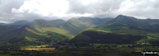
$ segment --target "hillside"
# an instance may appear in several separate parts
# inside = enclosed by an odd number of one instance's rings
[[[118,16],[112,20],[100,26],[95,27],[90,30],[89,29],[84,31],[79,34],[73,39],[72,38],[71,43],[76,44],[84,45],[99,44],[128,44],[139,45],[143,45],[158,46],[159,40],[159,20],[155,19],[139,19],[132,17],[121,15]]]
[[[155,19],[139,19],[132,17],[121,15],[118,16],[114,19],[107,23],[101,26],[97,27],[99,29],[105,30],[109,30],[116,33],[124,33],[122,34],[126,33],[124,34],[130,34],[128,33],[133,34],[141,34],[142,35],[148,32],[151,33],[159,33],[159,20]]]
[[[71,19],[67,21],[56,19],[58,20],[49,20],[51,21],[44,20],[40,20],[42,19],[31,21],[32,22],[26,21],[19,21],[9,24],[4,24],[0,25],[0,41],[1,39],[0,44],[0,46],[8,46],[12,45],[16,46],[31,45],[40,45],[51,44],[52,46],[52,43],[57,43],[65,41],[67,41],[80,32],[87,28],[92,27],[99,25],[100,24],[98,24],[94,22],[88,21],[91,20],[93,20],[92,18],[88,18],[89,20],[85,21],[80,20],[84,18],[78,18],[76,19]],[[100,20],[96,22],[103,21],[104,24],[106,22],[104,21],[102,20],[106,20],[108,19],[105,19],[101,20]],[[88,25],[90,24],[94,25],[92,26]],[[96,20],[98,20],[97,18]],[[4,44],[5,43],[7,44]]]
[[[59,43],[63,42],[68,41],[71,43],[81,44],[82,43],[88,45],[93,44],[91,43],[108,44],[130,44],[149,45],[159,45],[157,44],[159,41],[159,27],[159,20],[155,19],[139,19],[132,17],[121,15],[120,15],[113,19],[111,18],[89,18],[85,17],[77,18],[73,18],[67,21],[61,20],[52,20],[46,21],[48,20],[40,20],[42,19],[31,21],[32,22],[24,21],[18,21],[14,23],[8,24],[4,24],[0,25],[0,33],[1,46],[4,46],[3,42],[4,43],[8,43],[4,45],[8,45],[13,44],[18,46],[19,45],[41,45],[46,44]]]
[[[100,30],[87,30],[83,32],[82,33],[77,35],[75,38],[70,41],[72,43],[78,46],[79,45],[83,45],[81,46],[86,45],[102,44],[110,44],[108,45],[117,44],[135,44],[140,40],[145,37],[141,36],[139,36],[129,35],[117,34],[104,31]]]
[[[3,33],[3,35],[0,35],[1,39],[1,42],[0,47],[6,46],[4,47],[8,48],[6,47],[13,48],[14,48],[22,46],[33,45],[44,45],[54,43],[58,43],[59,42],[68,40],[69,37],[65,36],[64,35],[53,32],[48,32],[42,33],[35,30],[31,26],[25,25],[23,27],[9,31],[10,32]]]

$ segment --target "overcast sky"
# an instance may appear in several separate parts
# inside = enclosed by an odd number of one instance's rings
[[[0,0],[0,22],[11,21],[22,20],[26,20],[43,19],[53,19],[58,18],[66,20],[67,19],[74,17],[115,17],[120,14],[137,17],[140,18],[152,18],[156,19],[159,18],[159,0]]]

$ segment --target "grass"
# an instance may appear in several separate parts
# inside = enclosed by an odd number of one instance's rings
[[[50,31],[51,32],[55,32],[69,37],[73,37],[73,35],[71,34],[69,34],[71,33],[66,30],[60,28],[52,27],[42,27],[44,28],[34,27],[40,32],[46,32]]]
[[[111,33],[113,32],[104,30],[93,28],[90,28],[86,29],[87,32],[87,30],[91,31],[103,32],[107,33]]]
[[[44,36],[48,36],[46,34],[42,34],[35,31],[31,29],[27,28],[26,28],[28,31],[33,33],[37,35]]]

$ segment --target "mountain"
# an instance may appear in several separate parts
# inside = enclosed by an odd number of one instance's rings
[[[19,46],[34,45],[41,45],[53,43],[57,43],[63,41],[68,40],[69,37],[65,36],[64,35],[53,32],[46,32],[44,33],[36,31],[36,29],[34,29],[34,27],[27,25],[25,25],[21,27],[13,30],[11,30],[0,35],[1,39],[0,39],[2,44],[0,44],[0,46],[7,46],[5,47],[11,46],[9,47]]]
[[[121,15],[117,16],[116,18],[109,22],[101,26],[97,27],[99,29],[107,30],[117,33],[130,34],[128,33],[133,34],[141,34],[142,35],[148,33],[159,33],[159,20],[157,19],[139,19],[132,17]]]
[[[108,21],[106,20],[111,20],[109,19],[103,19],[93,18],[73,18],[75,19],[71,19],[67,21],[56,19],[58,20],[48,20],[50,21],[40,19],[29,22],[30,21],[19,21],[12,23],[8,24],[4,24],[0,25],[0,47],[3,46],[11,46],[9,47],[18,46],[35,45],[42,45],[46,44],[57,43],[65,41],[67,41],[77,34],[85,29],[90,27],[94,27],[99,25],[101,25],[96,22],[104,23]],[[96,21],[98,22],[93,21],[95,19],[99,21]],[[87,21],[84,21],[82,20],[87,19]],[[91,26],[89,25],[90,23],[91,25]],[[103,22],[100,22],[101,21]]]
[[[0,46],[13,45],[21,46],[30,45],[39,45],[55,43],[59,43],[67,41],[74,44],[88,44],[86,45],[95,44],[132,44],[137,45],[135,44],[144,45],[159,45],[155,43],[159,43],[159,20],[157,19],[138,19],[133,17],[121,15],[120,15],[115,18],[93,18],[85,17],[77,18],[73,18],[67,21],[61,20],[60,19],[54,20],[44,20],[40,19],[29,22],[30,21],[18,21],[13,23],[7,24],[0,24]]]
[[[88,29],[82,32],[73,38],[70,42],[71,43],[80,45],[84,45],[101,44],[125,44],[142,45],[151,45],[155,46],[157,45],[158,47],[159,39],[159,20],[157,19],[138,19],[133,17],[121,15],[120,15],[115,18],[107,22],[106,23],[99,26]]]
[[[50,31],[65,35],[69,36],[70,37],[74,36],[80,32],[81,31],[87,28],[92,27],[98,26],[105,23],[106,22],[112,19],[106,18],[102,19],[96,18],[74,18],[67,21],[59,20],[45,21],[47,20],[36,20],[31,23],[31,25],[35,26],[36,29],[38,29],[38,31],[43,32]],[[94,22],[91,21],[95,20],[94,21]],[[100,23],[101,24],[98,23],[99,21]],[[85,20],[86,19],[88,20]]]

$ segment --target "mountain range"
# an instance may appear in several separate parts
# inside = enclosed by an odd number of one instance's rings
[[[66,41],[73,44],[78,45],[84,45],[103,44],[125,44],[144,45],[159,45],[156,43],[159,43],[159,19],[140,19],[129,16],[121,15],[118,16],[114,18],[92,18],[88,17],[74,18],[67,20],[69,21],[59,20],[61,19],[53,20],[44,20],[40,19],[32,21],[18,21],[13,23],[7,24],[0,24],[0,46],[16,46],[35,45],[40,45],[56,43],[64,42]]]
[[[1,24],[0,27],[0,46],[17,46],[34,45],[39,45],[55,43],[66,41],[70,40],[71,39],[80,32],[87,28],[91,27],[95,27],[101,25],[106,22],[111,20],[111,18],[88,18],[84,17],[82,18],[73,18],[67,21],[61,20],[60,19],[54,20],[49,21],[40,19],[32,21],[28,22],[30,21],[18,21],[13,23],[7,24]]]
[[[158,46],[159,40],[159,20],[157,19],[138,19],[133,17],[121,15],[120,15],[115,18],[107,22],[106,23],[96,27],[90,28],[89,28],[85,31],[84,31],[76,36],[75,38],[71,40],[71,44],[72,43],[76,45],[84,45],[84,44],[88,45],[105,44],[103,45],[107,44],[111,45],[112,44],[120,44],[120,45],[124,44],[132,46],[137,45],[143,46],[147,45],[154,46]]]

